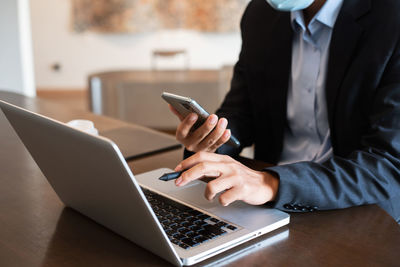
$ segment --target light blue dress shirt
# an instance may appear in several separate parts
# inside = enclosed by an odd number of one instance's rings
[[[327,71],[329,58],[329,49],[334,25],[342,5],[343,0],[328,0],[310,22],[308,26],[305,25],[302,11],[296,11],[291,13],[291,24],[294,32],[293,39],[291,77],[289,82],[289,86],[287,104],[287,110],[288,126],[285,130],[283,149],[279,165],[303,161],[323,162],[332,156],[332,151],[328,119],[326,97],[325,92]]]

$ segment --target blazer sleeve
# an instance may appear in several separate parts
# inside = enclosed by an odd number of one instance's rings
[[[400,194],[400,48],[398,44],[384,71],[380,85],[376,90],[374,100],[370,108],[368,131],[364,133],[361,140],[362,148],[345,157],[334,156],[329,160],[321,164],[310,162],[303,162],[265,169],[279,174],[280,184],[276,200],[272,204],[276,208],[288,211],[301,210],[305,211],[316,209],[335,209],[367,204],[373,204],[387,201],[391,199],[399,198]]]

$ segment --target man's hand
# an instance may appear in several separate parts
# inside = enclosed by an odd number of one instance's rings
[[[231,134],[230,130],[226,129],[228,123],[226,119],[222,118],[218,120],[218,117],[214,114],[210,115],[205,122],[199,128],[194,131],[191,131],[192,126],[194,125],[198,118],[196,114],[192,113],[185,117],[181,116],[170,104],[169,106],[170,110],[179,118],[181,122],[177,129],[176,134],[176,139],[185,146],[187,150],[194,152],[204,151],[207,152],[214,152],[222,145],[229,140]]]
[[[249,204],[256,205],[260,205],[275,199],[279,185],[279,179],[270,173],[257,171],[250,169],[239,162],[226,155],[220,155],[213,153],[199,152],[181,162],[175,169],[175,171],[181,171],[188,168],[176,181],[176,186],[183,186],[194,180],[206,177],[213,177],[217,178],[208,183],[205,192],[205,196],[208,200],[212,200],[218,193],[223,192],[218,199],[224,207],[237,200],[241,200]]]

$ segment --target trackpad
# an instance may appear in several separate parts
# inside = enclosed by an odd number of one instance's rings
[[[212,201],[208,201],[204,196],[205,189],[207,184],[201,181],[197,181],[193,183],[193,185],[189,184],[181,188],[179,187],[167,193],[175,198],[198,207],[202,209],[210,209],[221,206],[219,202],[217,197]]]

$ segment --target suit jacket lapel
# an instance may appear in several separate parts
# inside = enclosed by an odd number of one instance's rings
[[[347,1],[345,0],[343,4],[342,9],[338,17],[333,31],[330,48],[327,82],[326,83],[326,94],[328,110],[328,118],[332,136],[334,137],[334,117],[336,106],[335,104],[338,93],[350,64],[350,60],[351,60],[363,31],[363,28],[357,23],[357,19],[366,13],[370,8],[370,0],[355,0]],[[335,142],[334,138],[332,138],[333,148]]]
[[[280,153],[282,149],[285,127],[287,123],[287,97],[291,70],[293,33],[291,28],[290,19],[290,13],[284,13],[280,12],[275,22],[270,24],[272,30],[268,32],[269,36],[273,36],[267,40],[274,40],[265,44],[264,48],[267,53],[267,58],[262,59],[266,65],[265,69],[266,71],[265,88],[269,88],[273,91],[264,97],[259,98],[261,99],[268,99],[269,107],[268,112],[272,127],[271,133],[273,140],[276,140],[275,146],[277,153],[271,153],[277,157],[264,159],[271,162],[277,162],[280,156]]]
[[[276,89],[273,96],[270,96],[271,104],[275,106],[273,117],[277,118],[276,123],[281,122],[280,128],[282,135],[282,137],[287,119],[287,97],[290,77],[291,73],[292,55],[293,32],[291,28],[290,19],[290,15],[287,13],[281,13],[274,27],[274,31],[273,35],[277,41],[276,42],[281,46],[271,49],[270,61],[277,63],[273,65],[276,73],[279,73],[274,78]],[[273,73],[272,71],[268,73]]]

